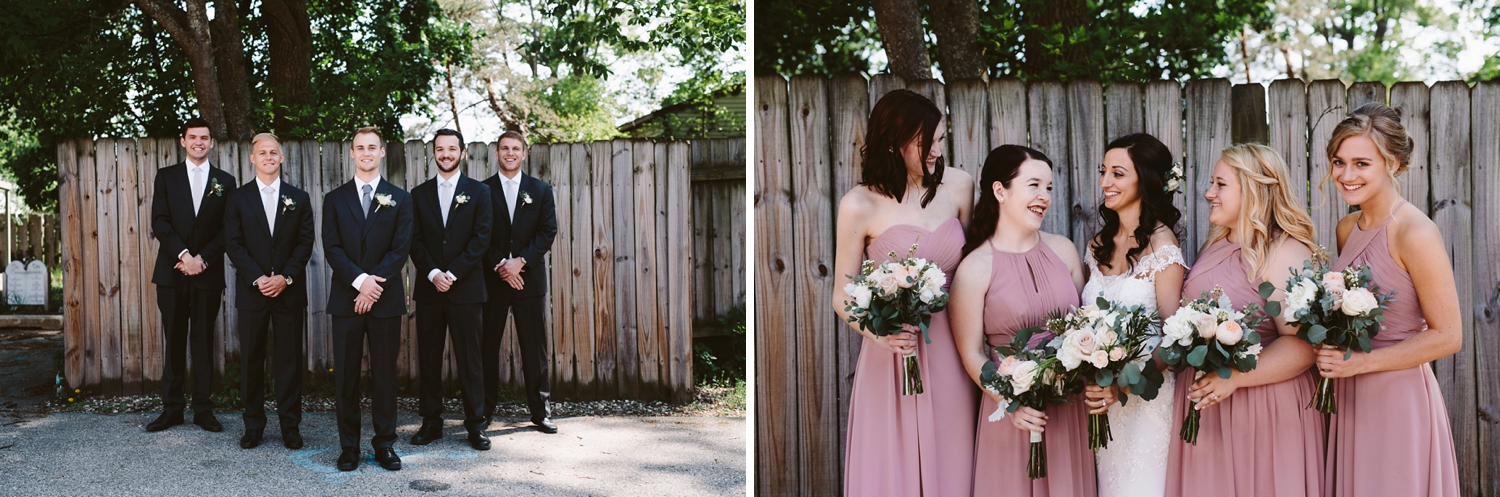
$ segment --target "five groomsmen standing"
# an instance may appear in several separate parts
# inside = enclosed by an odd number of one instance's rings
[[[154,181],[151,228],[153,235],[160,243],[152,278],[157,290],[165,337],[166,357],[163,362],[162,383],[163,413],[145,428],[152,433],[183,423],[186,400],[183,391],[188,349],[190,345],[194,378],[193,397],[194,423],[211,432],[223,431],[221,423],[214,418],[211,394],[213,329],[225,285],[223,268],[224,242],[221,229],[226,196],[232,193],[235,186],[234,176],[209,164],[208,155],[214,144],[209,124],[199,117],[184,122],[180,143],[186,151],[186,161],[159,170]]]
[[[533,422],[542,433],[557,433],[557,426],[550,418],[549,400],[550,386],[544,317],[547,287],[545,255],[550,249],[557,231],[554,197],[550,185],[520,171],[526,155],[527,142],[519,132],[507,131],[497,141],[496,150],[499,161],[499,172],[484,181],[493,197],[495,227],[485,261],[485,279],[489,300],[484,306],[483,358],[486,426],[493,415],[498,401],[500,346],[508,314],[513,313],[521,351],[528,406]]]
[[[239,445],[246,450],[260,445],[266,423],[264,404],[264,382],[268,324],[274,331],[273,372],[280,429],[284,446],[293,450],[302,448],[303,440],[300,434],[303,334],[307,303],[305,268],[315,244],[315,228],[309,193],[281,180],[280,167],[284,159],[278,137],[263,132],[252,139],[251,159],[257,176],[230,195],[224,218],[225,251],[236,268],[238,277],[235,303],[238,313],[236,326],[241,346],[241,391],[244,396],[244,432]]]
[[[445,338],[451,337],[458,376],[464,398],[464,423],[471,448],[488,451],[490,442],[483,432],[485,412],[481,351],[482,304],[488,299],[483,275],[486,271],[484,258],[490,246],[493,213],[490,190],[485,184],[465,176],[459,170],[465,156],[462,134],[449,128],[437,131],[433,143],[437,175],[411,190],[415,212],[415,226],[411,258],[415,267],[414,296],[416,303],[418,367],[420,379],[420,413],[424,423],[410,441],[414,445],[425,445],[442,437],[442,375]]]
[[[342,453],[336,461],[339,471],[357,470],[360,455],[359,440],[361,419],[359,386],[362,353],[368,336],[374,436],[371,441],[376,461],[387,470],[400,470],[401,462],[392,447],[396,437],[396,363],[400,341],[400,319],[406,313],[405,292],[401,272],[412,248],[413,210],[410,193],[380,178],[379,161],[386,154],[383,141],[377,128],[365,127],[355,132],[351,147],[356,177],[325,195],[323,207],[323,241],[326,260],[333,272],[327,311],[331,315],[335,364],[336,416]]]

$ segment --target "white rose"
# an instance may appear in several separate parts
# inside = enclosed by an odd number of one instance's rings
[[[935,265],[929,265],[922,275],[923,282],[924,286],[932,287],[935,290],[940,289],[947,284],[947,279],[945,274],[939,267]]]
[[[1103,350],[1095,350],[1090,359],[1091,363],[1097,368],[1103,368],[1108,366],[1110,359],[1109,354]],[[1118,351],[1123,349],[1114,349]]]
[[[1302,310],[1308,309],[1311,304],[1316,297],[1318,292],[1317,284],[1308,278],[1301,278],[1299,282],[1291,288],[1284,303],[1286,305],[1283,317],[1290,321],[1296,313]]]
[[[1019,395],[1029,391],[1033,384],[1035,379],[1035,374],[1038,368],[1038,364],[1033,361],[1024,361],[1016,366],[1011,377],[1011,382],[1014,395]]]
[[[1355,288],[1345,292],[1341,311],[1345,314],[1349,316],[1361,316],[1378,307],[1378,302],[1374,295],[1368,290],[1364,288]]]
[[[925,286],[920,290],[919,299],[926,304],[931,304],[937,295],[937,290],[934,288]]]
[[[1179,341],[1192,336],[1194,329],[1192,324],[1196,317],[1197,312],[1189,307],[1180,307],[1178,311],[1164,321],[1163,334],[1169,341]]]
[[[1118,333],[1112,330],[1105,330],[1104,332],[1097,335],[1099,345],[1103,347],[1111,347],[1118,344]]]
[[[1109,351],[1108,359],[1111,361],[1118,361],[1124,358],[1126,351],[1123,347],[1118,347],[1113,349]]]
[[[855,283],[850,283],[844,287],[847,295],[853,299],[855,306],[864,309],[868,308],[873,293],[869,287]]]
[[[1096,321],[1102,318],[1106,314],[1095,305],[1090,304],[1079,308],[1078,313],[1091,321]]]
[[[1242,357],[1251,356],[1257,356],[1262,351],[1262,347],[1259,343],[1250,345],[1244,352],[1238,354]]]

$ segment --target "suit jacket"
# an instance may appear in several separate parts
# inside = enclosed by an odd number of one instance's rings
[[[243,310],[263,310],[273,300],[261,294],[253,282],[262,276],[285,275],[294,281],[277,298],[294,307],[307,305],[307,288],[304,270],[315,244],[315,227],[309,193],[281,180],[275,211],[275,230],[267,224],[258,183],[253,179],[229,196],[224,218],[225,251],[237,270],[237,284],[242,287],[236,293],[236,307]],[[291,199],[292,205],[285,205],[285,199]]]
[[[486,280],[492,297],[532,297],[545,295],[547,291],[547,272],[544,256],[550,249],[557,233],[557,225],[553,192],[550,185],[522,172],[513,221],[509,216],[504,190],[497,176],[492,176],[483,181],[490,189],[493,201],[495,226],[486,258]],[[523,290],[517,291],[504,282],[493,269],[496,264],[510,256],[523,257],[526,263],[522,271]]]
[[[191,285],[203,289],[222,289],[224,285],[224,245],[221,222],[227,197],[233,193],[236,182],[234,176],[220,169],[210,166],[199,210],[194,213],[186,162],[157,170],[154,186],[151,227],[153,235],[160,243],[151,283],[163,286]],[[200,255],[207,266],[204,272],[189,278],[173,267],[179,262],[179,254],[186,249],[191,255]]]
[[[488,299],[483,275],[486,269],[484,259],[491,240],[493,215],[491,195],[487,186],[478,181],[459,174],[449,208],[448,221],[445,228],[440,210],[437,179],[431,179],[413,188],[411,193],[415,210],[414,236],[411,258],[416,270],[414,277],[414,301],[463,304],[482,303]],[[447,292],[439,292],[427,276],[434,269],[450,272],[458,279]],[[459,197],[467,197],[467,202],[459,203]]]
[[[380,319],[406,314],[405,291],[401,272],[410,253],[413,224],[413,208],[410,194],[382,178],[375,189],[368,213],[362,217],[358,191],[352,179],[325,195],[323,207],[323,241],[326,261],[333,272],[327,311],[332,316],[355,316],[354,301],[360,292],[351,285],[360,274],[384,277],[383,294],[367,314]],[[381,206],[378,198],[387,194],[396,205]]]

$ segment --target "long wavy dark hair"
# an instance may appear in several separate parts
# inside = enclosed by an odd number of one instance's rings
[[[1166,190],[1165,185],[1174,163],[1174,158],[1170,150],[1155,137],[1144,133],[1135,133],[1115,139],[1107,145],[1106,150],[1125,149],[1133,163],[1139,179],[1137,183],[1141,200],[1140,222],[1133,234],[1137,246],[1128,250],[1126,259],[1129,269],[1133,269],[1141,254],[1149,245],[1151,236],[1159,223],[1176,233],[1183,214],[1172,204],[1172,192]],[[1090,244],[1098,266],[1109,269],[1113,254],[1116,249],[1114,238],[1121,228],[1119,214],[1105,206],[1102,200],[1097,210],[1104,221],[1103,229]]]
[[[988,155],[983,165],[979,181],[980,197],[975,205],[972,217],[966,233],[966,242],[962,253],[966,255],[993,236],[996,229],[999,216],[999,203],[993,192],[993,184],[998,181],[1004,188],[1009,189],[1013,180],[1018,176],[1020,166],[1027,160],[1036,160],[1046,163],[1050,169],[1053,165],[1049,158],[1040,151],[1023,146],[1008,144],[993,149]]]
[[[888,93],[879,100],[871,111],[864,147],[861,151],[862,161],[860,184],[877,193],[902,201],[908,184],[908,172],[900,149],[914,138],[920,138],[921,157],[925,158],[933,146],[936,130],[943,117],[942,111],[929,99],[910,90],[900,89]],[[944,161],[940,156],[931,172],[922,167],[925,192],[920,205],[925,208],[935,197],[938,185],[943,181]]]

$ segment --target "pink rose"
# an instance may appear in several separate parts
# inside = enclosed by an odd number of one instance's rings
[[[1118,361],[1124,358],[1124,356],[1126,351],[1123,347],[1119,347],[1114,349],[1109,352],[1109,361]]]
[[[1000,363],[997,368],[997,373],[1002,376],[1011,376],[1020,361],[1013,356],[1006,356]]]
[[[1091,363],[1097,368],[1105,368],[1109,363],[1109,354],[1102,350],[1095,350],[1090,358]]]
[[[1323,275],[1322,280],[1322,286],[1324,290],[1336,295],[1340,295],[1345,292],[1346,288],[1344,278],[1342,272],[1328,272]]]
[[[1216,334],[1216,338],[1222,345],[1232,346],[1239,343],[1243,335],[1243,329],[1237,321],[1229,320],[1219,325]]]
[[[1201,314],[1195,317],[1194,323],[1200,336],[1205,339],[1209,338],[1213,338],[1217,330],[1217,321],[1212,315],[1206,314]]]
[[[898,288],[898,281],[896,277],[893,273],[883,271],[876,274],[876,285],[884,295],[889,295],[895,293]]]
[[[898,265],[893,272],[896,278],[896,284],[901,288],[909,288],[914,284],[914,280],[919,274],[915,267],[903,265]]]
[[[1093,334],[1086,332],[1080,332],[1077,340],[1078,350],[1082,355],[1090,355],[1097,351],[1098,347],[1098,340]]]

